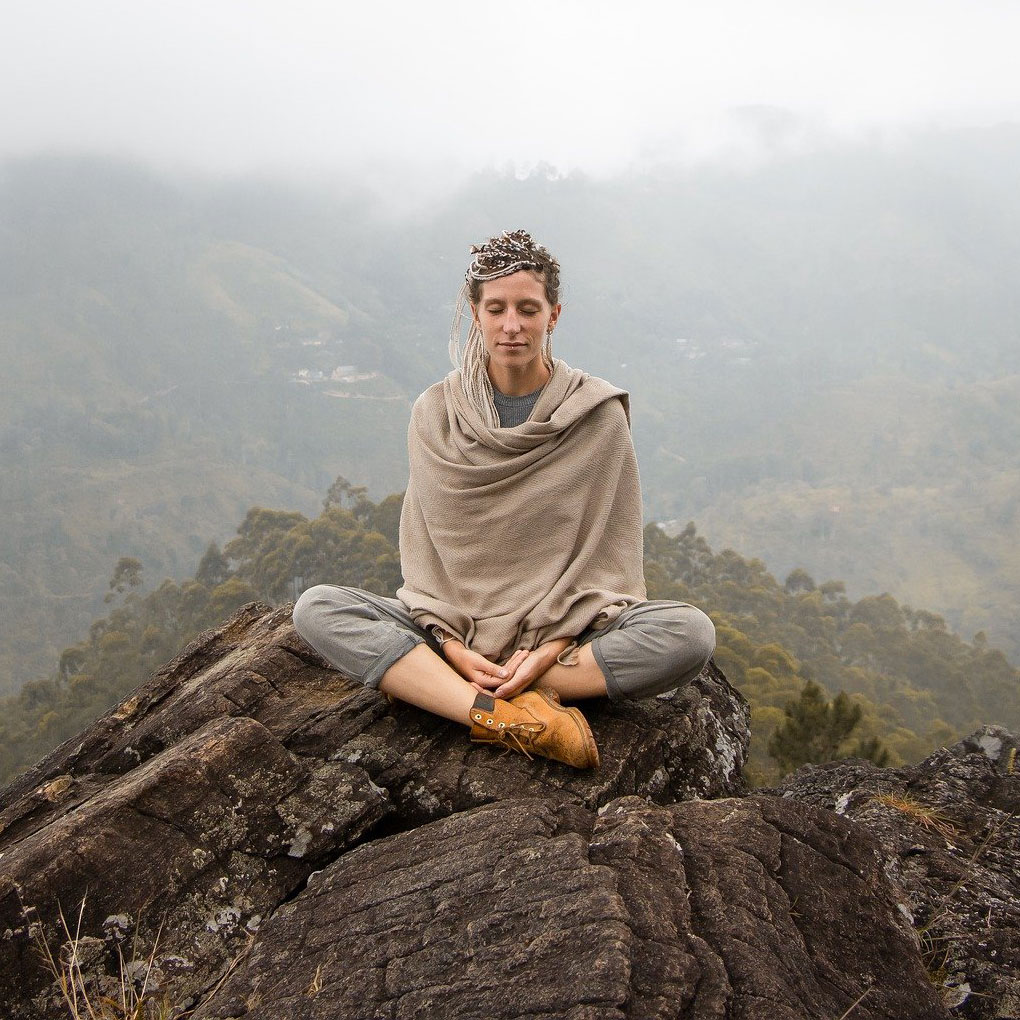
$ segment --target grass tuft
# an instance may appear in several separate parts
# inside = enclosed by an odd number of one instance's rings
[[[70,1020],[171,1020],[182,1015],[155,986],[154,964],[163,926],[158,929],[150,952],[146,957],[139,952],[137,927],[127,954],[119,940],[117,944],[118,975],[111,977],[102,972],[98,959],[105,951],[105,941],[81,934],[85,904],[83,897],[74,926],[73,933],[61,906],[57,908],[64,939],[55,955],[40,923],[33,925],[39,954],[45,967],[54,979]]]
[[[958,834],[958,829],[949,818],[934,808],[906,794],[882,793],[870,798],[873,802],[899,812],[926,829],[937,832],[947,839]]]

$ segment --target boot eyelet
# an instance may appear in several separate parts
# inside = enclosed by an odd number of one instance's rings
[[[474,717],[476,721],[481,721],[482,717],[480,714],[475,714],[475,716]]]
[[[501,729],[505,727],[506,724],[504,722],[500,722],[499,724],[499,728]]]
[[[494,721],[492,718],[488,718],[486,722],[487,725],[493,725]]]

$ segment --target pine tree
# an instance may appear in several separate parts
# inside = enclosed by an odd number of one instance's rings
[[[818,763],[838,758],[840,746],[847,740],[860,721],[863,709],[842,692],[830,703],[825,700],[822,689],[812,681],[807,681],[798,700],[788,702],[785,709],[785,722],[773,735],[768,744],[768,752],[786,773],[806,763]],[[868,741],[859,741],[854,753],[875,760],[887,754],[875,739]]]

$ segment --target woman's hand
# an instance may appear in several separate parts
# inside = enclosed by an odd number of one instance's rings
[[[547,642],[530,652],[518,650],[504,668],[513,667],[512,673],[492,692],[493,697],[505,699],[511,698],[525,690],[541,678],[550,667],[556,662],[557,658],[571,643],[568,637]]]
[[[501,666],[490,661],[480,654],[469,649],[458,639],[450,638],[443,642],[443,653],[448,663],[466,680],[481,693],[491,694],[513,676],[520,665],[530,653],[523,650],[517,651],[505,665]]]

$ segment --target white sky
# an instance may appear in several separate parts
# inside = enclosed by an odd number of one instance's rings
[[[551,162],[565,169],[608,171],[648,159],[726,154],[763,140],[763,124],[773,123],[784,145],[804,145],[821,136],[921,126],[1020,121],[1020,0],[674,0],[518,0],[514,2],[407,0],[2,0],[0,47],[0,157],[55,150],[128,154],[161,164],[230,173],[251,170],[321,173],[396,162],[400,167]],[[766,121],[739,109],[750,105],[781,108]]]

